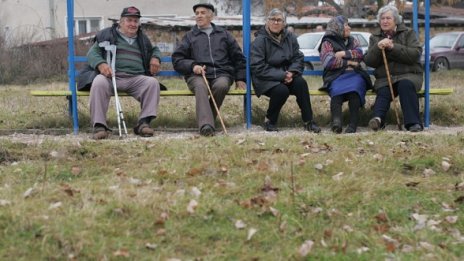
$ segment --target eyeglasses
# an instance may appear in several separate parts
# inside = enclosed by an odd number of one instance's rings
[[[275,23],[280,24],[284,22],[284,20],[282,19],[274,18],[270,18],[268,19],[271,23]]]

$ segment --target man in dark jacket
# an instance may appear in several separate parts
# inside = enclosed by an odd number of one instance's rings
[[[117,89],[127,93],[136,99],[141,103],[141,112],[139,116],[138,123],[134,129],[134,133],[143,137],[153,136],[154,132],[150,127],[150,123],[157,115],[160,92],[160,85],[157,79],[151,76],[159,72],[161,56],[158,47],[151,45],[149,38],[140,30],[140,11],[134,7],[128,7],[123,9],[119,23],[109,28],[106,28],[96,34],[96,43],[90,48],[87,54],[89,65],[99,72],[92,83],[90,91],[90,104],[91,122],[94,129],[94,139],[104,139],[108,137],[110,130],[107,125],[106,119],[110,98],[114,94],[111,77],[115,74]],[[110,55],[98,44],[107,41],[116,47],[116,54],[115,73],[111,68],[106,61],[106,55]]]
[[[204,74],[209,84],[218,108],[222,105],[224,99],[230,88],[234,80],[238,89],[245,89],[246,69],[246,65],[245,58],[240,47],[232,35],[226,30],[211,23],[214,16],[214,5],[203,3],[192,6],[195,13],[196,24],[183,38],[181,42],[172,55],[172,62],[175,70],[184,75],[186,81],[189,89],[195,94],[196,104],[196,117],[201,136],[213,136],[215,132],[214,121],[217,115],[212,102],[208,97],[208,88],[203,78]]]

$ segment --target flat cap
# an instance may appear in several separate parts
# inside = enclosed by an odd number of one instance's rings
[[[213,5],[208,3],[200,3],[195,5],[194,4],[193,9],[194,13],[198,7],[202,7],[212,10],[213,13],[215,10]]]

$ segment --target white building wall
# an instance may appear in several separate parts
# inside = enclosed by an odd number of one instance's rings
[[[0,0],[0,32],[9,43],[13,45],[17,45],[27,42],[33,42],[68,36],[66,23],[67,15],[67,0]],[[102,21],[100,27],[103,28],[111,25],[110,19],[119,19],[122,9],[128,6],[135,6],[141,10],[142,16],[152,16],[169,15],[186,16],[193,15],[192,6],[199,2],[209,2],[198,0],[133,0],[129,1],[125,0],[74,0],[74,14],[77,19],[89,19],[96,18]]]

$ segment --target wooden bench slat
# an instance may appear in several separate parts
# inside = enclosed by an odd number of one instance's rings
[[[29,93],[33,96],[70,96],[72,95],[71,91],[49,91],[33,90]],[[160,96],[193,96],[193,94],[190,90],[184,89],[186,90],[168,90],[160,92]],[[438,88],[436,89],[430,89],[429,94],[432,95],[448,95],[454,93],[452,88]],[[246,95],[246,90],[231,89],[227,95]],[[323,96],[328,93],[317,90],[310,90],[310,95],[315,96]],[[78,91],[76,96],[89,96],[91,92],[85,91]],[[425,96],[425,91],[422,89],[417,93],[421,96]],[[367,91],[366,95],[375,95],[375,93],[371,91]],[[122,92],[117,93],[121,96],[129,96],[123,92]],[[254,95],[254,92],[251,93]]]

